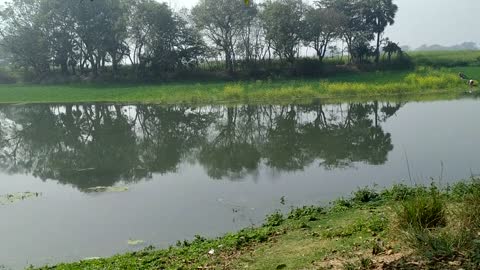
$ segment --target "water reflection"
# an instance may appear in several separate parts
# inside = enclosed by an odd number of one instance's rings
[[[132,182],[151,177],[155,173],[175,172],[182,162],[192,162],[201,164],[211,178],[237,180],[257,173],[260,163],[280,172],[299,171],[314,163],[329,169],[353,166],[357,162],[379,165],[386,162],[388,153],[393,149],[391,135],[383,130],[381,124],[401,108],[402,104],[372,102],[364,104],[348,104],[330,105],[314,104],[306,106],[264,106],[248,105],[227,107],[221,106],[198,107],[176,106],[167,107],[151,105],[125,106],[119,105],[74,105],[54,106],[48,105],[6,106],[0,107],[0,170],[11,174],[26,173],[42,179],[53,179],[65,184],[70,184],[82,190],[97,186],[111,186],[119,181]]]

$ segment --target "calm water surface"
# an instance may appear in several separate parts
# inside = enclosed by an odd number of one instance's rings
[[[399,182],[424,184],[436,180],[445,184],[480,172],[480,124],[480,100],[462,100],[416,103],[394,103],[376,102],[329,105],[287,106],[210,106],[202,107],[139,105],[48,105],[0,106],[0,195],[30,191],[43,193],[39,197],[0,206],[0,265],[15,269],[31,264],[40,265],[114,254],[143,248],[147,245],[166,247],[181,239],[191,239],[196,234],[216,236],[226,232],[261,223],[265,215],[277,209],[286,210],[292,206],[321,203],[346,195],[360,186],[376,184],[386,187]],[[129,187],[127,192],[92,192],[91,187]],[[129,239],[146,241],[143,246],[132,247],[127,244]],[[279,204],[283,195],[286,199],[286,205]]]

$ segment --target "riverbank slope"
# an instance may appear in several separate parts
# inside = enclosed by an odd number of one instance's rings
[[[192,104],[262,103],[289,103],[308,102],[315,98],[327,100],[332,99],[365,98],[384,98],[400,96],[407,96],[411,97],[429,95],[439,95],[456,97],[469,90],[468,85],[457,76],[458,70],[454,68],[448,69],[419,68],[414,71],[394,71],[358,73],[347,75],[340,75],[325,79],[275,80],[264,80],[237,82],[183,83],[170,83],[150,85],[146,84],[138,85],[91,84],[53,85],[29,85],[25,84],[5,85],[0,85],[0,103],[70,103],[93,102],[175,104],[183,103]],[[480,67],[465,67],[466,72],[472,76],[480,73]]]
[[[177,242],[177,246],[162,250],[146,249],[142,251],[103,259],[92,259],[70,264],[62,264],[52,267],[44,267],[39,269],[247,269],[477,269],[480,265],[480,180],[471,180],[441,189],[434,185],[430,187],[408,187],[400,184],[386,190],[380,191],[368,188],[358,189],[349,199],[340,199],[332,203],[327,207],[314,206],[294,209],[287,215],[275,213],[267,217],[263,226],[256,228],[250,228],[215,239],[206,239],[199,236],[192,241]]]

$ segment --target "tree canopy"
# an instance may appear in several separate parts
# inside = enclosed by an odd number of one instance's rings
[[[301,57],[300,52],[303,47],[311,47],[319,61],[323,61],[328,52],[328,48],[343,40],[351,62],[363,62],[373,58],[378,64],[382,48],[386,45],[383,35],[386,27],[393,24],[398,7],[390,0],[319,0],[312,6],[300,0],[269,0],[261,3],[245,0],[201,0],[190,10],[174,10],[166,4],[151,0],[116,0],[94,1],[62,0],[11,0],[0,11],[0,45],[14,67],[30,72],[38,78],[56,72],[69,76],[103,76],[119,77],[120,68],[130,66],[129,71],[139,78],[164,76],[169,73],[202,68],[211,68],[217,59],[223,58],[223,68],[231,73],[238,69],[255,67],[275,59],[292,64]]]

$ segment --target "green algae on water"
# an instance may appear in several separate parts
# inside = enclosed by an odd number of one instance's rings
[[[14,193],[10,194],[0,195],[0,205],[5,205],[10,204],[21,201],[33,198],[36,198],[42,195],[41,193],[35,192],[20,192],[18,193]]]

